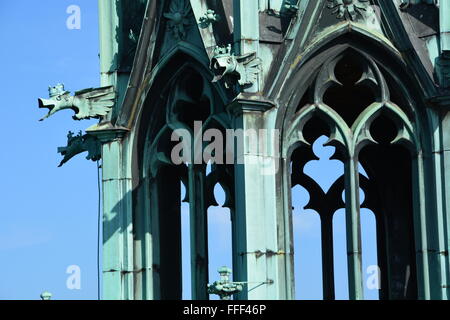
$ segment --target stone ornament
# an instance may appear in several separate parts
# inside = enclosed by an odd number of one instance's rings
[[[213,82],[221,81],[220,80],[225,79],[225,85],[228,89],[237,82],[239,85],[244,86],[251,85],[255,83],[260,72],[262,63],[261,59],[256,57],[256,53],[254,52],[238,56],[231,52],[231,45],[224,48],[216,47],[211,63],[211,68],[215,75]]]
[[[189,1],[183,0],[175,0],[171,2],[168,13],[164,13],[164,17],[168,20],[168,28],[172,33],[175,39],[180,40],[184,40],[187,34],[186,29],[191,23],[191,18],[193,15],[190,5]]]
[[[208,293],[211,294],[218,295],[221,300],[231,300],[231,297],[235,294],[242,292],[243,288],[242,283],[236,282],[231,282],[230,277],[231,273],[231,269],[227,267],[221,267],[218,271],[220,275],[220,280],[208,285]]]
[[[73,117],[74,120],[79,120],[95,118],[100,118],[108,114],[114,105],[115,104],[116,94],[113,86],[86,89],[81,91],[75,92],[74,96],[71,96],[69,91],[66,91],[63,84],[59,84],[53,87],[49,87],[49,99],[38,98],[39,108],[49,109],[48,114],[39,121],[43,121],[59,111],[67,109],[71,109],[76,113]]]
[[[74,132],[69,132],[67,138],[68,138],[67,147],[58,147],[58,152],[64,157],[59,166],[60,167],[64,165],[67,162],[75,156],[79,154],[88,151],[87,160],[97,161],[101,159],[101,144],[99,140],[95,137],[89,134],[84,134],[80,131],[78,135],[74,136]]]
[[[200,17],[199,22],[199,26],[204,29],[208,28],[212,23],[217,22],[220,20],[220,16],[217,14],[216,14],[214,10],[210,9],[208,9],[204,16]]]
[[[328,0],[328,8],[333,10],[332,13],[336,15],[338,19],[343,19],[355,21],[358,15],[364,18],[369,6],[369,0]]]

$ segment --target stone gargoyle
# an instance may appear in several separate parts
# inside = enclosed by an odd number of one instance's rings
[[[82,134],[82,132],[75,136],[73,132],[69,132],[67,138],[68,138],[67,147],[58,147],[58,152],[64,157],[59,166],[60,167],[62,166],[72,158],[77,155],[84,152],[88,151],[87,160],[97,161],[101,159],[101,144],[99,140],[95,137],[89,134]]]
[[[116,94],[113,86],[86,89],[81,91],[75,92],[74,96],[71,96],[69,91],[65,91],[63,84],[59,84],[53,87],[49,87],[49,95],[50,99],[38,99],[39,104],[39,108],[45,108],[49,109],[48,114],[39,121],[42,121],[51,116],[57,112],[66,109],[71,109],[76,113],[73,117],[74,120],[78,120],[94,118],[99,118],[108,114],[114,105],[115,104]]]
[[[242,86],[246,86],[254,84],[257,80],[258,75],[261,70],[261,59],[257,58],[255,53],[249,53],[241,56],[237,56],[231,52],[231,46],[223,48],[217,47],[214,53],[214,55],[211,61],[211,68],[214,72],[215,76],[212,82],[216,82],[224,78],[226,87],[229,88],[237,82]]]

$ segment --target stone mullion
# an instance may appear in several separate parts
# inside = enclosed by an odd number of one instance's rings
[[[361,231],[360,216],[359,182],[358,160],[356,155],[345,160],[345,199],[346,221],[347,246],[348,262],[349,292],[349,296],[351,300],[364,300],[362,269]]]
[[[195,300],[208,300],[209,296],[207,292],[208,276],[208,238],[207,209],[205,201],[205,180],[206,182],[205,167],[202,165],[197,165],[189,164],[189,192],[190,222],[191,256],[191,270],[192,292],[192,298]]]
[[[322,252],[322,264],[323,286],[323,300],[335,300],[334,268],[334,264],[333,233],[333,213],[329,214],[330,213],[321,214],[321,230]]]
[[[153,286],[152,287],[152,300],[161,300],[161,278],[160,274],[161,256],[160,249],[159,207],[159,197],[158,192],[157,179],[153,177],[149,182],[150,212],[149,211],[151,224],[150,228],[151,236],[152,250],[150,253],[152,256],[152,272],[151,274]]]

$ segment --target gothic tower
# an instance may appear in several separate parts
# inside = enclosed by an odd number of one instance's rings
[[[245,284],[234,299],[294,299],[302,284],[296,284],[296,256],[302,252],[294,244],[296,229],[294,225],[295,187],[301,186],[308,195],[307,208],[315,211],[319,221],[321,286],[323,299],[336,300],[336,263],[338,256],[346,262],[345,277],[349,299],[365,299],[366,274],[363,240],[367,229],[362,226],[362,210],[370,209],[374,215],[374,239],[379,280],[377,295],[380,299],[447,299],[449,295],[450,197],[450,1],[351,0],[211,0],[119,1],[99,0],[102,86],[113,87],[116,94],[115,103],[107,115],[97,113],[91,107],[89,117],[100,117],[100,123],[86,130],[83,142],[92,141],[101,151],[103,183],[103,299],[182,299],[183,285],[190,278],[192,299],[209,299],[208,284],[216,280],[210,278],[208,231],[208,208],[217,205],[213,187],[220,185],[225,193],[224,207],[229,208],[231,223],[230,233],[233,280]],[[317,156],[312,147],[319,137],[325,137],[325,146],[334,148],[332,159],[342,164],[342,171],[325,191],[304,169]],[[341,208],[345,213],[343,228],[346,251],[336,250],[334,216]],[[183,248],[181,232],[188,232],[190,239],[190,273],[182,262]],[[182,230],[181,213],[183,204],[189,213],[189,230]],[[184,147],[177,162],[173,155],[181,143]],[[261,133],[256,139],[250,133]]]

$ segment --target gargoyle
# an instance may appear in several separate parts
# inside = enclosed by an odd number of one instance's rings
[[[211,61],[211,68],[215,74],[213,81],[214,83],[224,78],[226,87],[229,88],[237,82],[242,86],[251,85],[257,81],[257,77],[261,70],[261,59],[257,58],[255,53],[249,53],[241,56],[237,56],[231,53],[231,47],[230,45],[226,48],[216,48],[215,53]]]
[[[73,132],[69,132],[67,138],[68,138],[68,142],[66,147],[59,147],[58,152],[64,157],[59,166],[60,167],[62,166],[72,158],[77,155],[84,152],[88,151],[87,160],[98,161],[101,157],[101,144],[99,140],[95,137],[89,134],[83,135],[81,131],[76,137]]]
[[[112,108],[115,102],[116,94],[113,86],[86,89],[81,91],[75,92],[74,96],[71,96],[69,91],[65,91],[63,84],[59,84],[54,87],[49,87],[49,93],[50,99],[38,99],[39,104],[39,108],[45,108],[49,109],[49,113],[39,121],[42,121],[59,111],[66,109],[71,109],[76,113],[73,117],[74,120],[78,120],[94,118],[99,118],[106,115]]]

